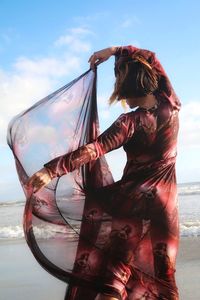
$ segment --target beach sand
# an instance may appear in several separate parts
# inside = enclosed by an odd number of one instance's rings
[[[47,273],[36,261],[29,249],[25,241],[21,240],[22,241],[0,241],[0,300],[63,300],[65,294],[66,284]],[[192,237],[190,238],[181,238],[176,268],[176,278],[180,296],[180,300],[200,300],[200,294],[199,286],[200,278],[200,238]]]

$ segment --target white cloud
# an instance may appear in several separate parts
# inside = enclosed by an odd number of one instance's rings
[[[107,10],[103,11],[91,14],[84,16],[80,16],[76,17],[78,16],[73,17],[73,20],[77,23],[81,24],[81,26],[84,26],[88,24],[89,23],[97,22],[98,20],[102,21],[102,19],[106,19],[110,18],[111,14],[111,12]]]
[[[9,45],[15,40],[19,38],[19,33],[15,30],[17,29],[13,27],[9,27],[5,29],[4,30],[4,31],[0,33],[0,36],[1,44]]]
[[[125,167],[126,161],[126,157],[125,153],[122,148],[118,149],[117,149],[112,152],[106,154],[106,158],[113,176],[115,181],[119,180],[122,176],[124,167]]]
[[[79,67],[80,61],[81,60],[77,57],[73,56],[70,53],[70,58],[69,60],[69,56],[65,55],[59,59],[53,57],[37,59],[32,59],[32,60],[25,57],[21,57],[17,59],[16,63],[14,64],[16,71],[17,71],[24,74],[25,75],[29,74],[33,75],[46,76],[50,77],[51,76],[57,77],[69,74],[70,71]]]
[[[103,110],[102,109],[99,113],[100,116],[103,120],[111,118],[110,117],[110,111],[107,109]]]
[[[12,41],[11,40],[10,34],[9,36],[7,33],[3,33],[2,32],[1,37],[3,40],[4,41],[8,44]]]
[[[141,23],[141,21],[135,16],[127,16],[129,17],[125,17],[124,22],[123,20],[121,24],[120,24],[122,28],[130,28],[130,27],[132,28],[136,25],[140,25]]]
[[[180,123],[179,140],[178,144],[181,151],[182,147],[200,147],[200,102],[198,101],[191,101],[186,104],[182,105],[182,107],[180,111]]]
[[[80,27],[77,27],[73,28],[69,31],[73,34],[80,35],[84,36],[89,34],[93,34],[94,33],[90,30],[86,28]]]
[[[100,119],[104,120],[107,119],[107,120],[110,119],[111,113],[110,108],[108,103],[108,99],[109,97],[104,95],[100,95],[96,98],[98,99],[99,115]]]
[[[93,32],[86,28],[80,27],[76,27],[78,28],[73,28],[67,31],[69,32],[65,35],[60,36],[55,42],[55,46],[57,47],[68,46],[72,51],[77,52],[87,52],[91,50],[91,46],[90,42],[86,41],[85,38],[89,35],[93,35]]]
[[[9,74],[4,72],[3,76],[1,76],[0,81],[0,101],[1,105],[0,116],[1,123],[0,144],[5,144],[5,140],[7,125],[11,118],[22,111],[30,106],[35,102],[46,95],[51,89],[53,82],[48,76],[37,76],[33,74],[29,74],[19,73],[15,70],[13,73]]]
[[[58,140],[57,139],[57,134],[55,128],[54,128],[50,126],[35,126],[32,130],[30,129],[29,135],[29,139],[32,140],[37,140],[38,143],[47,143]]]

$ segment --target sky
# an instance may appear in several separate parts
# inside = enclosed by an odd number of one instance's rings
[[[16,1],[6,0],[0,0],[0,7],[0,132],[0,166],[1,170],[0,185],[0,201],[12,201],[24,199],[24,195],[20,186],[15,167],[13,156],[6,142],[7,127],[9,122],[14,116],[89,69],[88,59],[93,52],[107,47],[114,46],[132,45],[155,52],[165,69],[182,103],[180,114],[180,127],[178,143],[178,153],[176,167],[177,183],[200,181],[199,155],[200,151],[200,97],[199,92],[200,78],[199,74],[200,66],[199,54],[200,50],[200,21],[199,17],[200,5],[199,0],[158,0],[94,1],[38,0],[30,1],[20,0]],[[113,67],[114,59],[113,57],[98,67],[98,107],[101,133],[125,110],[118,104],[110,107],[108,103],[108,98],[112,92],[114,81]],[[119,179],[122,173],[125,162],[124,152],[120,149],[108,154],[107,158],[115,179]]]

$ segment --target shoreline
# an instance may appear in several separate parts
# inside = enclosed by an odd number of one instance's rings
[[[0,280],[1,299],[5,300],[9,300],[13,299],[18,300],[63,300],[64,298],[66,288],[66,284],[48,273],[41,267],[32,254],[24,238],[18,240],[0,240],[0,253],[1,257],[0,266],[1,273]],[[176,280],[180,296],[180,300],[196,300],[200,299],[199,283],[200,281],[200,237],[180,237],[179,249],[176,262]]]

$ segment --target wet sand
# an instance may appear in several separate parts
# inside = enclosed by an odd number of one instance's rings
[[[0,241],[0,299],[3,300],[49,300],[63,300],[65,294],[66,284],[47,273],[37,262],[33,256],[24,240],[19,241]],[[200,294],[199,284],[200,280],[200,238],[193,237],[189,238],[181,238],[177,260],[176,271],[176,278],[180,296],[180,300],[200,300]]]

